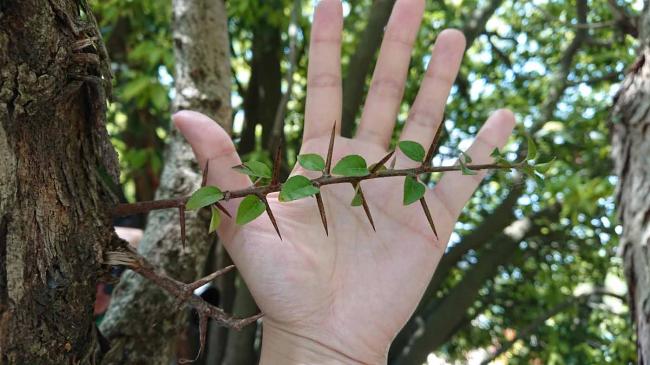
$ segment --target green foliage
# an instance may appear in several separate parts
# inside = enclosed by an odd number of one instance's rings
[[[313,185],[311,181],[307,178],[303,176],[299,175],[294,176],[289,178],[282,186],[279,197],[280,201],[291,201],[315,195],[315,194],[319,193],[319,189]]]
[[[199,209],[215,203],[222,199],[224,195],[220,189],[214,186],[206,186],[201,188],[194,192],[186,204],[186,209],[191,210]]]
[[[405,178],[403,196],[403,201],[404,205],[409,205],[417,201],[424,196],[426,191],[426,187],[421,183],[413,176],[406,176]]]
[[[467,154],[461,151],[461,156],[458,160],[458,163],[461,169],[462,174],[465,175],[477,175],[477,172],[472,170],[467,167],[467,164],[471,163],[472,161],[471,157]]]
[[[213,206],[211,208],[211,218],[209,228],[209,233],[211,233],[215,232],[218,228],[220,224],[221,220],[221,216],[219,210]]]
[[[300,165],[304,168],[308,170],[315,171],[323,171],[325,168],[325,161],[320,155],[316,154],[304,154],[298,156],[298,161]]]
[[[236,171],[252,177],[263,178],[271,178],[271,170],[266,164],[256,161],[249,161],[241,165],[233,167]]]
[[[355,177],[361,176],[365,176],[369,174],[366,161],[361,156],[357,155],[351,155],[343,157],[332,169],[332,173],[336,175]]]
[[[412,141],[400,141],[398,144],[399,149],[409,158],[414,161],[418,162],[422,162],[425,157],[425,150],[422,145],[416,142]]]
[[[255,195],[249,195],[243,199],[239,206],[237,213],[236,220],[236,224],[243,225],[250,222],[254,220],[262,214],[266,209],[264,202],[260,198]]]

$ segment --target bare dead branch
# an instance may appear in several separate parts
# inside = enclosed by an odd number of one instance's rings
[[[194,282],[189,284],[182,283],[162,273],[157,272],[156,268],[142,256],[129,247],[125,247],[125,251],[115,251],[107,252],[104,259],[104,264],[109,265],[114,265],[125,266],[142,276],[148,279],[175,298],[196,310],[200,316],[205,316],[214,320],[220,325],[238,330],[262,317],[262,313],[246,318],[234,318],[226,313],[221,309],[206,302],[200,297],[193,293],[195,289],[234,269],[233,265],[227,267]]]

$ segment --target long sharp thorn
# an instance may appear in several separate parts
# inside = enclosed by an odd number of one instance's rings
[[[432,216],[425,199],[423,196],[421,199],[420,197],[420,202],[430,226],[436,238],[437,239],[438,239],[438,235]]]
[[[385,156],[369,170],[370,174],[373,174],[377,172],[393,155],[395,151],[394,150],[390,152]]]
[[[332,160],[333,150],[336,133],[336,123],[335,121],[333,126],[330,139],[328,149],[326,160],[325,174],[326,176],[330,175]]]
[[[266,209],[266,211],[280,239],[282,241],[282,237],[276,220],[271,209],[267,199],[265,198],[267,197],[263,197],[262,200],[265,205]]]
[[[444,120],[443,120],[438,129],[430,147],[423,162],[423,166],[427,166],[432,163],[432,159],[438,148],[438,144],[441,136],[444,129]]]
[[[217,202],[214,205],[227,216],[230,218],[232,218],[232,216],[221,203]]]
[[[202,187],[206,186],[207,182],[209,167],[209,161],[211,160],[207,160],[204,168],[203,173],[202,179],[201,186]]]
[[[272,178],[271,183],[270,185],[273,186],[277,185],[279,181],[281,166],[281,160],[282,144],[279,144],[275,152],[273,166]]]
[[[374,231],[376,232],[376,230],[374,222],[366,199],[364,195],[360,185],[359,184],[358,189],[359,193],[364,211]]]
[[[325,231],[327,236],[328,236],[328,228],[326,215],[323,202],[322,197],[320,193],[319,193],[315,195],[318,207],[322,222]]]
[[[187,289],[190,294],[195,290],[204,285],[212,281],[216,278],[225,274],[235,269],[235,265],[230,265],[198,280],[192,283],[187,284]]]
[[[185,211],[185,206],[181,204],[178,208],[179,210],[179,214],[181,233],[181,238],[183,249],[185,249],[186,236],[186,232]]]

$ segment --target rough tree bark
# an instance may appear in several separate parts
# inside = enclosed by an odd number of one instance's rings
[[[629,303],[636,325],[638,348],[638,364],[650,364],[650,177],[650,76],[650,3],[646,0],[644,12],[639,19],[639,56],[637,61],[630,69],[615,99],[611,114],[613,151],[616,172],[619,177],[617,196],[619,216],[624,228],[620,244],[629,291]]]
[[[231,123],[230,88],[231,82],[226,9],[223,1],[198,2],[185,0],[173,0],[174,47],[176,56],[175,91],[174,110],[189,109],[199,111],[212,117],[229,131]],[[112,349],[107,355],[105,363],[153,364],[168,364],[175,356],[177,334],[184,328],[185,312],[179,311],[173,299],[149,282],[132,272],[126,272],[116,290],[101,329],[111,340]],[[199,217],[188,211],[186,228],[187,236],[186,248],[182,248],[178,210],[151,212],[139,252],[171,276],[187,283],[201,276],[214,236],[208,238],[207,227],[209,217]],[[165,153],[165,163],[160,186],[156,194],[157,199],[188,195],[200,185],[202,167],[197,166],[191,149],[180,134],[172,129]]]
[[[105,72],[107,61],[94,19],[82,0],[21,0],[17,1],[0,1],[0,364],[89,364],[99,360],[101,353],[93,317],[94,294],[104,252],[111,248],[112,236],[110,210],[116,202],[109,188],[117,183],[117,159],[106,132],[104,120],[106,102],[104,85],[109,84],[110,75]]]

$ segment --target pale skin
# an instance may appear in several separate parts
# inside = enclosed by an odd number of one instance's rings
[[[261,364],[384,364],[391,341],[413,313],[442,255],[460,213],[486,173],[467,177],[457,172],[449,172],[425,195],[440,237],[433,234],[419,204],[404,206],[402,202],[403,178],[383,178],[362,183],[378,231],[374,232],[361,208],[349,206],[354,192],[348,184],[323,187],[322,193],[329,223],[329,237],[325,233],[313,198],[286,203],[278,202],[276,193],[268,197],[283,237],[280,241],[266,213],[245,226],[237,226],[233,220],[225,218],[217,232],[264,314]],[[360,154],[370,163],[380,160],[387,152],[403,93],[412,48],[424,10],[425,0],[397,0],[387,27],[371,86],[356,135],[353,139],[335,137],[334,163],[343,155]],[[342,101],[340,52],[342,23],[341,0],[322,0],[316,7],[309,51],[308,82],[302,153],[317,153],[325,157],[332,125],[341,120]],[[460,65],[465,46],[463,34],[456,30],[445,30],[438,35],[427,71],[400,138],[415,141],[426,147],[430,145],[441,122],[446,101]],[[191,144],[200,165],[210,164],[207,183],[225,190],[243,189],[251,185],[249,178],[230,169],[241,161],[229,136],[218,124],[202,114],[185,111],[174,115],[175,124]],[[468,151],[476,164],[489,163],[492,149],[505,145],[515,123],[512,113],[499,109],[486,121]],[[397,168],[416,167],[415,163],[398,152],[395,157]],[[239,199],[224,204],[229,211],[236,212]],[[291,174],[318,176],[297,167]]]

